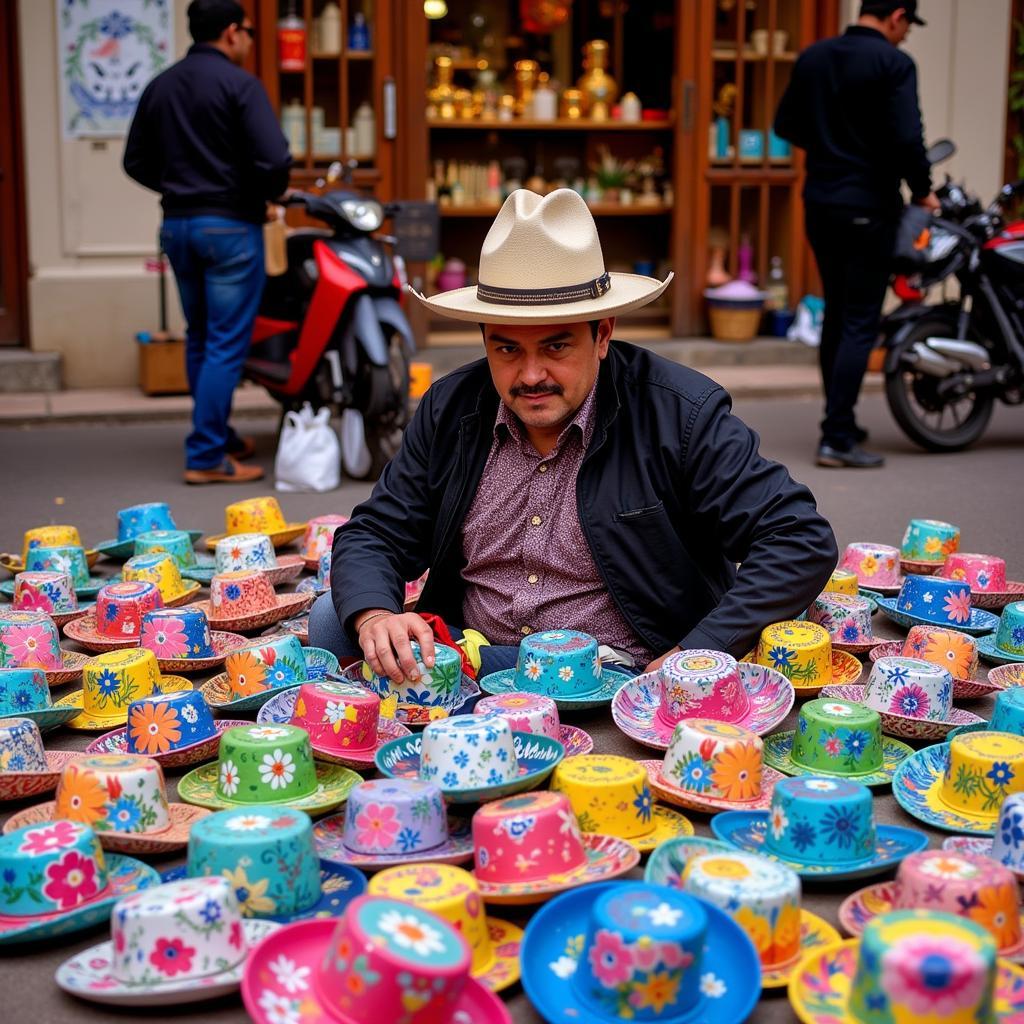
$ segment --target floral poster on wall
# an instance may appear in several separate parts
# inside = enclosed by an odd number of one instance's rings
[[[64,137],[118,137],[126,134],[138,100],[148,81],[168,64],[173,53],[173,26],[170,0],[56,0],[57,7],[62,118]]]

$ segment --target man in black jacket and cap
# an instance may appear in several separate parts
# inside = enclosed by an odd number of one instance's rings
[[[917,13],[917,0],[863,0],[858,21],[841,36],[817,42],[800,55],[775,117],[775,132],[806,151],[806,230],[817,261],[824,289],[825,315],[819,352],[826,402],[817,461],[822,466],[869,468],[883,465],[883,458],[860,447],[867,434],[855,422],[855,407],[871,350],[875,343],[903,201],[900,184],[906,181],[913,202],[937,211],[924,143],[914,60],[899,48],[913,25],[925,25]]]
[[[175,273],[187,326],[187,374],[194,403],[192,431],[186,441],[186,483],[245,482],[261,478],[263,470],[237,461],[253,455],[252,442],[237,435],[229,424],[233,393],[240,380],[265,279],[262,230],[268,200],[280,197],[287,189],[291,160],[286,141],[262,84],[241,67],[253,44],[254,26],[237,0],[194,0],[188,7],[189,30],[195,42],[183,59],[153,79],[142,94],[128,135],[123,162],[128,176],[162,195],[163,221],[160,241]]]

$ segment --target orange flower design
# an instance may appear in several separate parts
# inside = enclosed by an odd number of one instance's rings
[[[105,807],[107,795],[102,785],[96,777],[90,773],[81,771],[78,766],[72,763],[64,771],[57,793],[56,803],[57,817],[69,819],[91,825],[107,816]]]
[[[721,752],[715,759],[712,771],[713,782],[727,800],[751,800],[760,793],[761,769],[761,759],[760,752],[753,742],[733,745]]]
[[[948,555],[957,551],[959,547],[959,536],[953,536],[945,540],[942,545],[942,550],[944,554]]]
[[[639,1009],[645,1009],[649,1008],[656,1013],[661,1013],[666,1007],[675,1002],[680,982],[681,976],[668,971],[659,971],[650,975],[644,983],[636,985],[629,997],[630,1005]]]
[[[137,752],[144,754],[164,753],[171,749],[171,745],[178,742],[181,737],[180,724],[177,711],[165,705],[152,703],[136,705],[132,710],[129,725],[132,739]]]
[[[265,689],[265,670],[262,664],[252,652],[243,650],[228,657],[225,663],[231,693],[236,696],[247,696],[260,692]]]
[[[970,918],[985,927],[994,937],[999,948],[1010,946],[1019,940],[1020,936],[1019,916],[1016,907],[1015,895],[998,886],[986,886],[979,890],[977,904],[968,911]]]
[[[772,943],[771,927],[766,917],[756,913],[748,907],[743,906],[733,915],[734,919],[752,941],[763,963],[772,962],[769,955]]]
[[[800,945],[801,925],[800,907],[788,904],[781,909],[775,925],[770,963],[783,963],[789,961],[798,954]]]
[[[940,632],[936,631],[930,634],[924,652],[925,658],[932,663],[938,664],[949,671],[955,678],[969,678],[973,672],[974,664],[973,647],[965,637],[954,632]]]

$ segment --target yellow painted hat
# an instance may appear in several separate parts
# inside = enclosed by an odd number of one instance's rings
[[[67,723],[72,728],[88,730],[107,730],[126,725],[129,707],[132,701],[155,694],[193,688],[191,681],[179,676],[162,676],[155,655],[145,647],[106,652],[88,659],[82,670],[82,688],[61,697],[54,706],[82,706],[82,713]]]
[[[852,570],[837,568],[831,575],[829,580],[825,587],[825,592],[843,593],[856,596],[859,591],[859,584],[857,575]]]
[[[200,582],[183,580],[178,565],[170,554],[156,552],[148,554],[136,555],[125,562],[123,569],[123,580],[128,581],[140,581],[153,583],[159,591],[164,605],[169,606],[180,604],[192,597],[201,587]]]
[[[428,863],[389,868],[375,875],[369,882],[368,893],[413,903],[436,914],[449,923],[464,937],[472,953],[471,974],[493,991],[499,991],[518,981],[520,976],[519,956],[523,933],[519,927],[486,914],[476,878],[468,871],[452,865]]]
[[[828,685],[854,683],[861,677],[862,665],[854,655],[834,650],[827,630],[818,624],[806,621],[792,620],[772,624],[763,629],[752,660],[756,663],[779,671],[791,681],[798,695],[809,695]]]
[[[206,543],[210,550],[215,550],[217,541],[224,537],[238,534],[259,533],[268,535],[276,548],[291,542],[306,531],[307,522],[294,523],[286,521],[277,499],[271,496],[263,496],[232,503],[225,508],[226,533],[208,537]]]
[[[623,839],[641,851],[652,850],[666,840],[695,833],[691,822],[677,811],[655,804],[648,782],[647,772],[641,765],[629,758],[611,755],[590,754],[566,758],[558,765],[552,777],[551,789],[562,792],[568,797],[583,832],[610,835]]]

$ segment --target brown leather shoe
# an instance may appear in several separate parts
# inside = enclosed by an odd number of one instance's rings
[[[253,457],[255,453],[255,442],[253,438],[248,436],[239,436],[240,446],[236,449],[228,451],[228,455],[239,461],[244,461]]]
[[[244,466],[231,456],[226,456],[225,460],[221,467],[205,470],[190,469],[185,471],[184,480],[187,484],[196,485],[219,483],[247,483],[261,479],[264,475],[264,470],[258,466]]]

